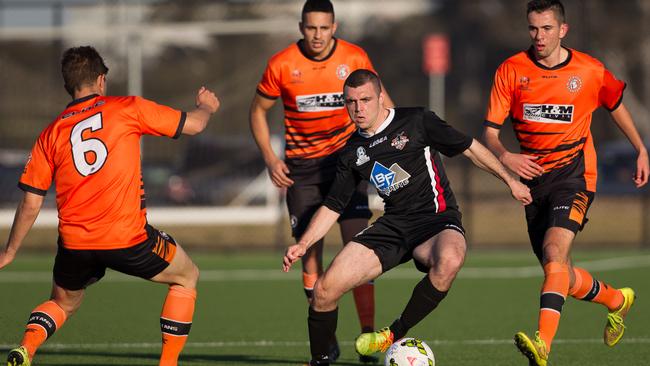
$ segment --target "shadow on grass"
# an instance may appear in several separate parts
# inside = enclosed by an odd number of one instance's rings
[[[124,365],[145,366],[156,365],[160,355],[148,353],[133,353],[127,352],[123,353],[107,352],[84,350],[40,350],[36,358],[37,364],[41,366],[69,365],[72,366],[105,366]],[[193,354],[182,355],[179,364],[190,365],[262,365],[270,364],[287,365],[304,365],[308,362],[305,358],[293,359],[266,357],[263,355],[219,354],[221,355],[191,353]],[[114,362],[99,361],[90,363],[88,360],[77,363],[71,360],[63,360],[53,361],[43,360],[45,355],[64,358],[67,356],[77,358],[85,356],[90,357],[101,357],[110,359]],[[337,361],[336,366],[356,366],[361,365],[360,363]]]

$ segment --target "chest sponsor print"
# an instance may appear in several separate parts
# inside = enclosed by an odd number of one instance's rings
[[[544,104],[523,104],[523,119],[526,121],[544,123],[556,123],[567,124],[572,123],[574,112],[574,105]]]
[[[343,93],[321,93],[323,94],[302,95],[296,96],[296,105],[299,112],[315,112],[336,110],[344,107]]]
[[[371,172],[370,181],[374,184],[378,191],[387,196],[410,183],[408,179],[412,176],[408,173],[396,163],[389,168],[376,161]]]

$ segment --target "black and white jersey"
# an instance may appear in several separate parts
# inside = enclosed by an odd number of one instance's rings
[[[457,209],[457,204],[444,170],[439,152],[450,157],[465,151],[471,144],[473,139],[457,131],[432,112],[421,108],[396,108],[390,110],[389,116],[380,126],[374,135],[370,136],[359,130],[353,134],[339,156],[335,180],[323,205],[336,212],[341,213],[361,180],[366,180],[373,184],[384,201],[386,214],[401,214],[421,212],[430,212],[441,213],[448,209]]]

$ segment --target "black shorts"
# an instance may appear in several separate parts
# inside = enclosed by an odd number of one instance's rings
[[[141,243],[128,248],[104,250],[76,250],[66,249],[59,243],[53,271],[53,277],[56,284],[61,287],[68,290],[78,290],[83,289],[100,280],[105,275],[106,267],[129,275],[149,279],[163,271],[171,262],[176,252],[176,243],[172,237],[165,233],[147,224],[147,239]]]
[[[561,227],[569,230],[575,233],[583,229],[588,220],[587,215],[588,210],[594,198],[594,192],[584,190],[584,187],[580,187],[574,184],[567,183],[563,185],[559,185],[546,193],[537,197],[534,197],[533,202],[525,207],[526,218],[529,236],[533,250],[538,258],[542,260],[542,247],[545,234],[548,229],[552,227]]]
[[[462,225],[460,212],[456,210],[448,210],[442,213],[398,215],[387,214],[379,218],[366,229],[357,235],[353,240],[373,250],[380,260],[382,267],[382,273],[412,259],[412,253],[415,248],[437,234],[446,229],[456,230],[464,235],[465,231]],[[416,268],[422,272],[427,273],[428,267],[414,260]]]
[[[329,191],[332,181],[322,183],[306,185],[295,184],[287,189],[287,203],[292,231],[292,236],[297,239],[303,235],[312,217],[322,204]],[[369,208],[367,190],[367,182],[364,181],[359,184],[346,208],[342,213],[338,220],[339,222],[349,219],[356,219],[360,218],[367,219],[371,218],[372,214]]]

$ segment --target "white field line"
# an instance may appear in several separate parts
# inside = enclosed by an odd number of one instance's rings
[[[226,341],[204,342],[188,342],[185,347],[188,348],[228,348],[251,347],[309,347],[309,341],[282,341],[258,340],[256,341]],[[71,349],[136,349],[161,348],[160,342],[140,342],[137,343],[47,343],[42,346],[42,349],[60,350]],[[473,340],[425,340],[426,343],[433,347],[441,346],[482,345],[492,346],[493,345],[512,345],[513,339],[475,339]],[[595,338],[591,339],[559,339],[553,340],[554,344],[602,344],[602,338]],[[650,338],[627,338],[623,339],[622,343],[633,344],[650,344]],[[345,346],[353,346],[353,341],[339,341],[340,345]],[[0,349],[11,349],[16,345],[4,344],[0,344]]]
[[[277,270],[269,269],[202,270],[200,282],[247,281],[295,281],[300,275],[300,271],[295,269],[288,273],[283,273],[278,266]],[[458,278],[465,279],[504,279],[541,277],[543,273],[540,266],[526,266],[524,267],[465,267],[459,273]],[[576,264],[590,271],[600,272],[627,269],[650,267],[650,254],[641,256],[631,256],[580,262]],[[48,271],[20,271],[2,270],[0,274],[0,283],[26,283],[51,282],[52,274]],[[402,279],[419,279],[423,275],[409,265],[404,265],[410,268],[397,268],[382,276],[381,280]],[[102,282],[127,282],[142,281],[141,279],[124,275],[110,270]]]

